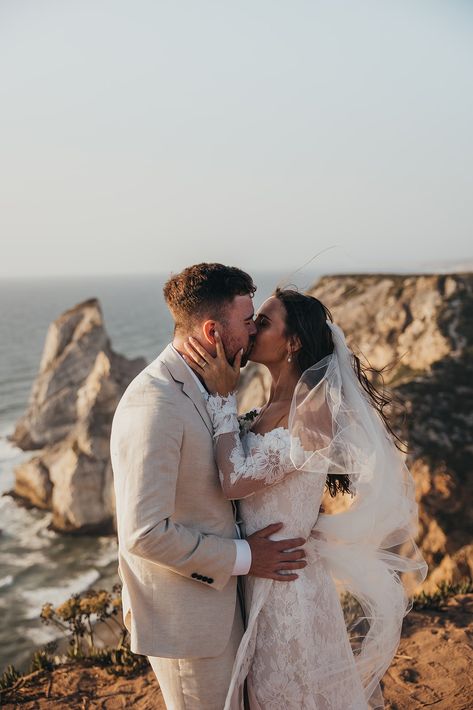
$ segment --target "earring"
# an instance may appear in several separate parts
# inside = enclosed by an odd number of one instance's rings
[[[287,359],[288,360],[286,361],[290,363],[292,361],[292,357],[290,353]]]

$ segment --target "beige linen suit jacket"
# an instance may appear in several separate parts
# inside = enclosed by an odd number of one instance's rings
[[[232,538],[237,537],[233,504],[223,496],[214,457],[212,427],[201,392],[180,355],[169,344],[156,359],[135,377],[122,396],[113,418],[111,437],[111,455],[114,480],[119,548],[119,574],[123,582],[122,595],[124,621],[131,635],[131,650],[139,654],[171,658],[214,657],[222,653],[229,639],[235,610],[237,578],[232,573],[236,556],[236,546]]]

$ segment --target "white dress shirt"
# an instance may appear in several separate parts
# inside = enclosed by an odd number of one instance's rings
[[[242,539],[235,540],[237,551],[234,567],[232,573],[233,576],[247,575],[252,563],[251,549],[248,542]],[[192,369],[186,362],[182,356],[176,348],[172,346],[182,359],[185,365],[195,380],[204,398],[208,400],[209,394],[200,380]],[[240,529],[236,523],[236,528],[239,538],[241,538]]]

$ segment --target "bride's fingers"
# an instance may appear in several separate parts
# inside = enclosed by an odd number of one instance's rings
[[[239,373],[241,368],[241,362],[243,354],[243,348],[241,348],[236,355],[234,360],[233,369],[235,373]]]
[[[218,359],[224,359],[226,362],[226,357],[221,338],[219,331],[215,331],[214,334],[215,337],[216,353]]]
[[[199,374],[201,374],[203,370],[203,368],[195,362],[192,358],[187,355],[182,354],[185,361],[192,370]]]
[[[190,336],[188,341],[194,349],[206,363],[210,362],[213,358],[201,345],[196,339]]]
[[[198,365],[202,368],[204,368],[208,361],[205,359],[203,357],[191,343],[185,342],[184,345],[189,357]]]
[[[187,351],[187,355],[185,357],[187,361],[193,364],[198,364],[203,361],[202,360],[202,359],[198,354],[188,343],[184,343],[184,347]]]

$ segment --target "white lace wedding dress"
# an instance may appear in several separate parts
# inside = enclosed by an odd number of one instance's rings
[[[308,537],[305,547],[308,565],[302,570],[298,570],[299,579],[287,583],[247,576],[245,590],[247,627],[237,654],[225,708],[229,708],[247,676],[251,710],[366,710],[368,705],[349,641],[340,601],[331,575],[317,552],[317,540],[309,536],[316,523],[325,483],[324,478],[294,469],[290,456],[290,438],[288,429],[279,427],[263,435],[249,431],[250,422],[244,420],[241,432],[235,396],[210,396],[206,405],[214,426],[216,456],[222,485],[228,498],[240,499],[240,513],[247,536],[271,523],[282,522],[284,526],[275,538]]]

